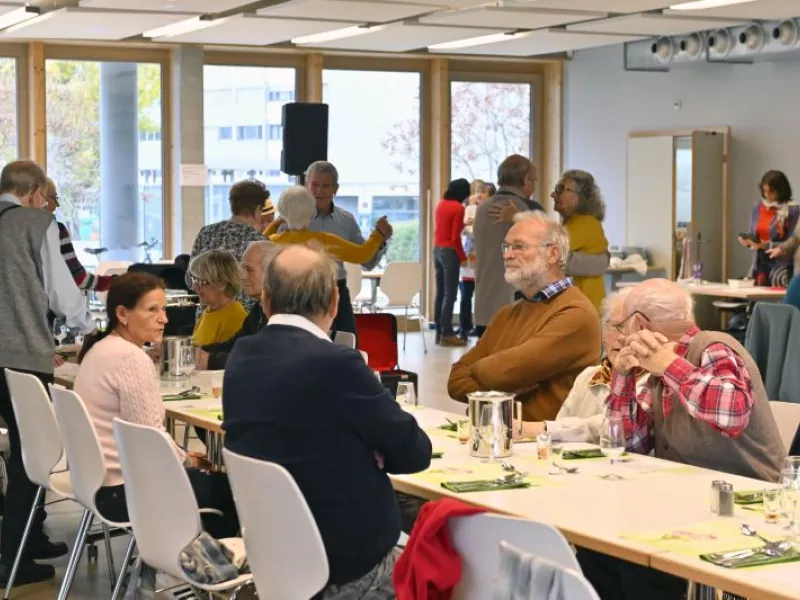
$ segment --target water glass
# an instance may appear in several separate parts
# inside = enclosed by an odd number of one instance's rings
[[[470,433],[470,424],[469,420],[459,420],[457,423],[457,431],[458,439],[460,443],[465,444],[469,441]]]
[[[60,346],[66,338],[68,333],[66,326],[58,319],[56,319],[53,324],[52,332],[57,346]]]
[[[792,470],[796,474],[800,473],[800,456],[789,456],[785,458],[782,468],[782,472],[784,470]]]
[[[781,488],[768,488],[762,490],[762,504],[766,523],[776,523],[778,522],[781,509]]]
[[[180,361],[180,370],[190,381],[192,373],[196,370],[197,353],[195,348],[191,346],[182,347],[179,359]]]
[[[413,383],[409,382],[399,382],[397,388],[396,399],[398,403],[405,403],[417,407],[418,403]]]
[[[551,461],[552,465],[560,468],[562,466],[562,462],[563,446],[559,443],[553,443],[551,446]]]
[[[620,458],[625,449],[625,438],[622,417],[617,415],[609,415],[604,420],[602,424],[600,439],[600,448],[603,455],[609,457],[612,469],[616,459]],[[614,473],[609,474],[604,477],[608,480],[618,480],[622,478]]]
[[[212,373],[210,379],[211,377],[211,384],[212,394],[215,400],[219,401],[222,397],[223,389],[223,385],[224,373]]]
[[[785,469],[781,471],[780,484],[780,511],[781,517],[785,524],[784,530],[789,532],[790,535],[795,536],[800,533],[798,526],[798,500],[800,500],[800,482],[797,471],[790,469]]]

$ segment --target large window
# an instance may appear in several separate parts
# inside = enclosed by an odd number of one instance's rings
[[[0,168],[9,162],[17,158],[18,154],[17,98],[17,86],[16,59],[0,57]]]
[[[106,247],[108,251],[99,259],[147,260],[160,258],[162,254],[163,226],[161,67],[155,64],[58,60],[48,60],[46,64],[46,93],[48,173],[58,186],[60,207],[57,216],[70,230],[79,259],[87,266],[96,265],[96,259],[84,250],[88,248]],[[143,242],[152,247],[145,253]]]
[[[420,252],[420,73],[337,70],[324,70],[323,75],[323,100],[330,105],[329,147],[328,156],[340,172],[340,188],[336,203],[354,214],[366,238],[379,217],[386,215],[394,228],[394,235],[386,255],[386,261],[419,261]]]
[[[487,182],[496,182],[497,167],[504,158],[516,153],[532,157],[531,83],[511,83],[464,81],[452,81],[451,86],[451,179],[464,178],[469,180],[480,179]]]
[[[204,69],[204,120],[206,164],[209,170],[209,178],[205,193],[205,220],[208,224],[230,217],[228,193],[234,182],[245,179],[258,179],[267,185],[275,202],[284,189],[293,184],[287,175],[280,172],[282,144],[281,128],[283,104],[294,100],[295,94],[295,68],[274,68],[206,65]]]

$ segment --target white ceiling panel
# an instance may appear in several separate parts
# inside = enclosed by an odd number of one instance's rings
[[[388,26],[381,30],[348,38],[317,44],[316,47],[352,50],[391,52],[401,52],[424,48],[431,45],[453,41],[470,37],[476,37],[498,33],[497,29],[466,29],[462,27],[443,27],[423,25],[409,25],[397,23]]]
[[[615,44],[642,39],[642,36],[625,36],[585,33],[574,33],[566,32],[562,29],[555,30],[542,30],[528,33],[507,41],[455,49],[431,50],[435,52],[453,54],[511,56],[524,57],[560,53],[571,50],[577,50]]]
[[[402,0],[406,3],[430,6],[442,8],[462,8],[473,7],[485,4],[487,4],[487,0]]]
[[[138,35],[147,30],[169,25],[187,18],[186,12],[179,14],[160,12],[90,10],[76,7],[68,7],[50,12],[11,28],[0,32],[0,39],[58,39],[91,40],[119,40]]]
[[[294,38],[327,32],[361,24],[354,22],[339,22],[270,18],[246,14],[241,14],[224,19],[220,19],[218,23],[206,28],[173,36],[159,38],[155,41],[218,45],[230,44],[260,46],[284,42]]]
[[[292,0],[292,1],[258,10],[257,15],[270,16],[340,20],[349,20],[361,22],[375,22],[380,23],[408,18],[434,11],[439,8],[415,4],[377,0]]]
[[[666,14],[690,16],[734,18],[748,20],[776,20],[795,17],[800,17],[800,0],[758,0],[738,4],[702,10],[666,10]]]
[[[674,35],[695,31],[731,26],[741,23],[741,20],[736,20],[709,18],[695,18],[667,15],[645,13],[643,14],[628,15],[566,26],[568,31],[581,32],[647,36]]]
[[[94,8],[139,10],[150,11],[167,11],[201,13],[217,13],[236,8],[252,3],[253,0],[81,0],[79,3],[81,7]]]
[[[494,7],[481,8],[455,11],[447,11],[421,18],[419,22],[450,26],[496,27],[506,29],[537,29],[557,26],[588,19],[597,19],[605,17],[606,13],[594,12],[554,10],[537,10],[520,8]]]
[[[596,11],[606,13],[632,13],[666,8],[672,5],[677,4],[682,0],[506,0],[505,5],[522,6],[539,9],[575,10],[582,11]]]

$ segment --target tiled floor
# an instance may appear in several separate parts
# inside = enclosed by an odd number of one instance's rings
[[[419,373],[420,404],[457,412],[464,411],[464,405],[450,400],[447,395],[446,384],[450,366],[464,351],[463,349],[438,347],[433,344],[433,333],[427,334],[428,354],[423,352],[420,333],[408,333],[406,351],[402,349],[403,337],[401,331],[399,341],[399,362],[402,369]],[[107,567],[105,549],[101,542],[98,546],[98,559],[96,564],[87,565],[85,554],[78,568],[70,596],[71,600],[93,600],[110,597],[111,589]],[[49,507],[46,525],[51,539],[65,541],[72,547],[82,510],[73,502],[60,502]],[[56,567],[56,577],[52,582],[15,588],[13,595],[14,600],[51,600],[55,598],[67,563],[67,557],[52,562]],[[118,569],[123,558],[128,537],[119,537],[112,541],[115,563]]]

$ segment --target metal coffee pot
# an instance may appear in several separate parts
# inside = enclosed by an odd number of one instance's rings
[[[512,452],[513,423],[515,408],[514,395],[509,393],[492,391],[468,393],[470,433],[468,445],[470,455],[475,457],[486,458],[490,457],[501,458],[510,456]]]

